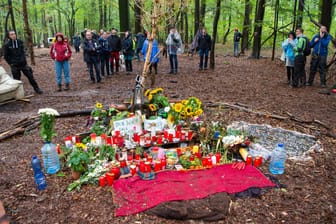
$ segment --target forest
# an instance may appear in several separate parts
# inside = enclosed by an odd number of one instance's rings
[[[243,33],[242,44],[242,53],[247,49],[253,49],[251,57],[260,58],[260,48],[273,49],[273,58],[275,48],[279,47],[281,42],[286,36],[288,32],[298,27],[303,27],[307,36],[311,36],[317,31],[320,24],[326,25],[331,34],[335,36],[335,22],[334,10],[336,2],[332,0],[239,0],[235,1],[227,0],[181,0],[177,1],[165,0],[156,1],[132,0],[87,0],[83,1],[73,0],[66,1],[58,0],[21,0],[7,1],[1,0],[1,9],[0,36],[2,40],[6,40],[6,30],[15,29],[21,37],[27,39],[28,44],[38,47],[43,46],[48,47],[48,37],[52,37],[58,32],[62,32],[71,40],[75,33],[88,28],[98,32],[103,29],[109,31],[113,28],[117,28],[121,34],[127,30],[136,33],[151,29],[150,19],[154,1],[160,5],[160,11],[156,18],[158,22],[158,39],[162,42],[168,31],[169,26],[173,25],[177,27],[187,48],[192,41],[199,28],[204,26],[213,37],[216,43],[224,43],[231,41],[234,28],[236,27]]]

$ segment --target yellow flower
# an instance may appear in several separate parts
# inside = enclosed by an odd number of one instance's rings
[[[184,119],[188,116],[186,116],[186,112],[182,110],[180,114],[180,118]]]
[[[103,105],[101,103],[97,102],[95,106],[96,106],[97,109],[99,109],[103,108]]]
[[[180,103],[176,103],[174,106],[174,110],[178,113],[181,112],[181,111],[183,107],[184,106]]]
[[[156,105],[152,104],[151,105],[150,103],[149,108],[151,111],[156,111],[157,109]]]
[[[175,120],[174,116],[173,115],[169,113],[167,118],[167,122],[171,124],[174,124]]]
[[[151,94],[148,95],[148,99],[150,102],[153,98],[153,95]]]
[[[184,105],[185,105],[189,102],[187,100],[183,100],[180,102]]]
[[[156,93],[163,94],[163,89],[161,88],[157,88],[156,91]]]
[[[86,147],[85,144],[81,143],[76,143],[76,147],[79,149],[84,149]]]
[[[151,91],[152,90],[148,89],[146,90],[144,95],[146,96],[150,96],[149,95]]]
[[[200,116],[203,112],[203,110],[202,109],[198,109],[195,113],[195,116]]]
[[[191,106],[186,106],[184,110],[186,115],[188,116],[192,116],[193,114],[193,110]]]

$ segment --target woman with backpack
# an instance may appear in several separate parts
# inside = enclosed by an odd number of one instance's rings
[[[72,52],[70,47],[63,34],[59,32],[59,33],[56,34],[56,41],[52,46],[50,50],[50,56],[54,61],[56,76],[56,82],[58,87],[58,91],[62,91],[62,70],[64,74],[65,86],[64,90],[69,90],[70,82],[70,66],[69,59],[71,58]]]

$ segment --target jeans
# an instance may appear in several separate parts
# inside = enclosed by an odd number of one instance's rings
[[[177,56],[176,54],[169,54],[170,68],[170,73],[177,73],[178,69],[178,65]]]
[[[65,84],[70,84],[70,64],[68,60],[60,62],[61,61],[56,61],[54,62],[56,74],[56,83],[59,85],[63,84],[62,83],[62,69],[64,73]]]
[[[104,71],[106,67],[106,73],[108,77],[110,74],[110,66],[109,62],[110,58],[110,54],[108,51],[107,53],[103,53],[100,55],[101,71],[101,75],[103,76],[105,75],[105,71]]]
[[[100,82],[101,80],[100,72],[99,67],[99,63],[97,62],[87,62],[87,67],[89,71],[91,81],[94,82],[95,82],[95,80],[97,80],[97,82]],[[95,78],[93,68],[95,69],[96,75],[96,79]]]
[[[234,55],[235,57],[239,56],[239,42],[234,42]]]
[[[119,70],[119,60],[120,54],[119,56],[119,51],[112,51],[111,54],[110,61],[111,67],[111,71],[113,74],[114,64],[116,68],[116,72],[120,71]]]
[[[327,56],[318,56],[312,55],[310,66],[310,73],[308,83],[312,85],[314,81],[315,75],[318,67],[320,75],[320,79],[321,85],[326,85],[326,70]]]
[[[209,51],[208,49],[200,49],[199,52],[200,59],[199,66],[200,69],[207,68],[208,61],[208,57]],[[204,65],[203,63],[204,60]],[[205,61],[204,59],[205,57]]]

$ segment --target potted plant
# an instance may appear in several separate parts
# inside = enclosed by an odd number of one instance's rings
[[[67,162],[68,167],[70,167],[72,171],[72,175],[75,180],[78,179],[79,179],[80,175],[87,170],[87,167],[90,162],[90,159],[88,153],[81,149],[82,148],[75,147],[74,148],[68,157]]]

